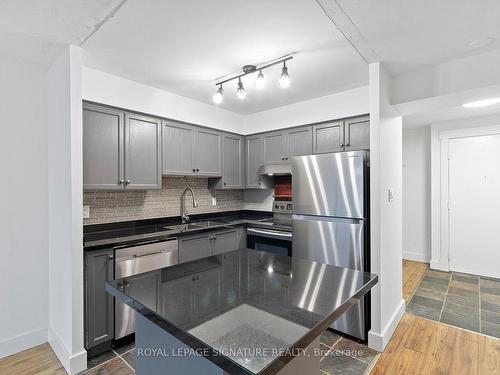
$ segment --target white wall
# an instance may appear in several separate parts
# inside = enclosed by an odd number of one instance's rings
[[[42,343],[47,340],[48,306],[48,261],[47,186],[47,132],[46,109],[46,72],[40,68],[17,61],[13,62],[1,57],[0,62],[0,111],[2,134],[0,138],[0,168],[2,175],[0,187],[0,252],[2,258],[0,262],[0,358]]]
[[[372,301],[371,328],[368,339],[369,346],[377,350],[381,351],[385,348],[405,310],[404,300],[402,298],[402,147],[402,121],[401,117],[390,104],[391,90],[391,79],[381,63],[371,63],[370,68],[370,193],[371,225],[371,272],[379,275],[379,284],[372,289]],[[388,195],[389,189],[393,191],[394,199],[389,202]]]
[[[423,128],[411,130],[404,130],[402,139],[403,163],[403,258],[429,263],[430,259],[431,239],[431,219],[430,200],[431,196],[430,191],[431,182],[430,177],[430,127],[428,126]]]
[[[48,70],[48,137],[49,231],[49,342],[68,373],[73,374],[86,369],[86,352],[83,347],[83,235],[82,204],[83,200],[82,183],[82,108],[81,85],[81,49],[73,46],[66,46],[63,51]]]
[[[245,117],[245,134],[249,134],[279,129],[292,126],[303,125],[324,121],[365,114],[369,113],[369,93],[368,86],[358,88],[289,105],[249,115]]]
[[[83,99],[100,103],[180,121],[206,126],[237,133],[244,134],[243,124],[243,117],[235,113],[156,88],[90,68],[84,67],[82,78],[82,91]]]

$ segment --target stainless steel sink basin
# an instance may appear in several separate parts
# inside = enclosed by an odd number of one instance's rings
[[[170,226],[162,227],[162,229],[169,230],[173,230],[179,232],[184,232],[192,230],[204,228],[203,226],[197,225],[193,223],[187,223],[189,224],[184,224],[174,225]]]
[[[196,226],[204,228],[208,228],[210,227],[224,225],[224,223],[216,221],[209,220],[207,221],[195,222],[188,225]]]

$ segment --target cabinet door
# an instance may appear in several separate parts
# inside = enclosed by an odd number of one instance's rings
[[[187,324],[191,321],[192,301],[192,294],[193,276],[166,281],[162,288],[162,307],[161,312],[162,316],[166,316],[173,323],[182,325]],[[175,304],[171,302],[175,300]]]
[[[211,241],[208,234],[204,234],[200,235],[197,235],[179,238],[179,263],[182,263],[202,258],[207,257],[211,255]]]
[[[154,118],[132,114],[126,114],[125,133],[125,180],[127,189],[161,189],[161,133],[161,120]]]
[[[105,291],[105,282],[113,280],[113,249],[102,250],[90,251],[85,253],[86,265],[85,276],[85,347],[88,349],[97,345],[113,339],[114,335],[113,297]]]
[[[308,126],[289,130],[287,134],[287,139],[288,151],[286,157],[285,155],[286,160],[294,156],[312,155],[312,127]]]
[[[313,154],[335,152],[344,150],[344,126],[343,121],[330,122],[330,123],[314,125],[313,128]]]
[[[201,128],[196,130],[195,166],[197,175],[204,176],[211,176],[222,177],[222,163],[221,156],[222,158],[221,134],[215,131],[202,129]]]
[[[189,125],[179,124],[172,122],[163,122],[163,175],[191,175],[195,174],[194,157],[195,135],[195,129]]]
[[[156,312],[158,311],[158,302],[159,288],[161,281],[161,271],[155,271],[151,272],[148,272],[141,275],[136,275],[124,281],[124,293],[135,299],[143,305]],[[115,332],[117,337],[120,338],[131,333],[135,332],[135,313],[130,307],[119,301],[115,301]]]
[[[346,144],[346,150],[364,150],[370,148],[370,125],[369,116],[366,116],[345,120]]]
[[[235,230],[217,232],[213,233],[211,238],[212,246],[212,254],[214,255],[228,252],[233,251],[239,249],[240,245],[238,235],[238,229],[233,229]]]
[[[223,174],[222,181],[222,188],[244,188],[244,178],[243,171],[244,165],[243,160],[244,156],[243,151],[244,145],[243,138],[235,135],[223,135],[223,161],[222,170]]]
[[[124,116],[123,112],[103,107],[88,104],[84,104],[83,111],[83,186],[84,190],[121,190],[125,187],[122,182],[124,180],[123,161],[123,148]]]
[[[256,172],[263,163],[262,153],[263,151],[263,140],[261,136],[255,136],[253,137],[246,137],[246,188],[259,188],[262,186],[260,177]]]
[[[272,163],[278,163],[283,161],[286,156],[285,148],[286,137],[285,133],[281,132],[274,132],[274,133],[263,134],[263,153],[264,157],[263,161],[265,164]]]
[[[220,305],[221,287],[221,277],[219,269],[212,269],[198,274],[193,284],[193,307],[194,317],[204,316],[218,309]]]

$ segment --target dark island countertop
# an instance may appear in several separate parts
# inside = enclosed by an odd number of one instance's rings
[[[84,227],[84,249],[89,250],[120,245],[130,244],[146,240],[160,240],[175,236],[190,234],[211,230],[225,228],[271,217],[273,213],[264,211],[240,210],[236,211],[222,212],[216,213],[191,215],[190,223],[195,224],[202,221],[213,220],[219,224],[208,228],[198,227],[187,230],[178,227],[181,223],[180,217],[171,217],[124,222],[86,225]]]
[[[125,294],[122,286],[145,274],[109,282],[106,286],[107,291],[163,330],[194,350],[202,349],[211,352],[206,358],[230,374],[275,374],[294,358],[293,353],[308,346],[351,306],[359,301],[378,281],[378,275],[264,252],[246,249],[235,251],[165,268],[159,271],[161,281],[156,290],[157,299],[152,303],[150,291],[138,288]],[[257,348],[265,348],[255,356]]]

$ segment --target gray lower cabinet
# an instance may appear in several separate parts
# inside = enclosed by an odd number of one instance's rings
[[[224,253],[247,247],[246,246],[246,230],[242,227],[237,227],[235,228],[220,230],[199,234],[184,236],[179,238],[179,263],[182,263],[210,256]]]
[[[242,189],[245,187],[244,180],[245,182],[244,169],[244,137],[230,134],[222,134],[222,178],[218,179],[211,179],[209,182],[209,188],[218,189]]]
[[[162,143],[162,131],[161,120],[155,118],[132,114],[125,114],[125,180],[127,189],[161,189],[162,163]]]
[[[92,104],[84,103],[83,110],[83,186],[84,190],[112,190],[135,189],[161,189],[161,166],[162,162],[161,137],[162,129],[160,120],[156,118],[126,113],[122,111]]]
[[[193,126],[167,121],[163,121],[163,175],[191,175],[195,174],[195,129]]]
[[[344,124],[345,128],[345,145],[346,151],[359,150],[365,150],[370,148],[370,123],[369,116],[362,116],[364,117],[359,117],[345,120]]]
[[[111,340],[114,338],[114,319],[113,298],[105,290],[105,282],[113,280],[113,249],[105,249],[103,250],[90,251],[85,253],[85,281],[84,285],[85,289],[85,348],[88,349]]]
[[[370,127],[369,116],[362,116],[344,120],[328,122],[329,123],[318,124],[313,126],[313,154],[336,152],[341,151],[368,150],[370,147]]]
[[[186,236],[179,238],[179,263],[182,263],[206,257],[212,255],[211,241],[209,233],[204,233],[196,235]]]
[[[124,161],[123,157],[124,153],[123,141],[124,137],[124,112],[95,105],[85,104],[83,108],[83,186],[84,190],[123,190],[124,172]]]
[[[177,324],[183,325],[189,323],[191,319],[192,301],[192,285],[194,281],[192,276],[188,276],[177,279],[166,281],[167,287],[162,288],[163,292],[162,297],[162,312],[164,316],[168,316],[171,321]],[[174,304],[168,302],[173,300],[177,302]]]
[[[193,292],[193,318],[196,318],[207,315],[213,311],[218,309],[220,305],[221,289],[221,273],[219,267],[199,273],[195,278]]]

